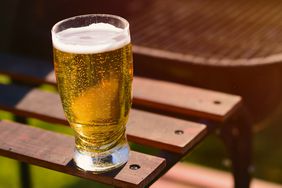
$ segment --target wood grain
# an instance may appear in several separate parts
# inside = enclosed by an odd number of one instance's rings
[[[129,121],[127,125],[127,133],[129,140],[142,144],[157,148],[179,153],[184,153],[193,147],[201,139],[206,135],[207,129],[205,125],[170,117],[155,114],[134,109],[132,109],[130,114]],[[0,85],[0,109],[6,110],[18,115],[36,118],[55,123],[60,123],[66,125],[68,125],[64,115],[59,96],[58,94],[42,91],[35,89],[30,90],[26,87],[11,85]],[[182,132],[180,134],[174,133],[178,131]]]
[[[168,151],[184,154],[189,150],[195,146],[201,140],[207,135],[207,129],[206,125],[201,124],[193,122],[169,117],[162,115],[155,114],[148,112],[136,110],[133,109],[130,115],[127,130],[129,140],[145,145],[151,146],[162,149]]]
[[[242,99],[238,96],[197,88],[174,83],[144,78],[134,78],[134,102],[139,105],[146,106],[151,108],[160,109],[170,112],[176,112],[183,115],[196,117],[216,121],[223,122],[230,117],[231,114],[235,112],[240,105]]]
[[[25,162],[43,167],[62,172],[87,179],[94,180],[103,183],[123,187],[143,187],[155,178],[165,166],[165,159],[133,151],[130,152],[129,160],[126,165],[121,168],[109,173],[101,174],[97,175],[77,169],[72,162],[72,158],[74,145],[74,141],[73,137],[52,132],[36,128],[25,126],[21,124],[3,121],[0,121],[0,154],[4,156],[19,160]],[[132,164],[140,165],[139,169],[135,170],[129,169]]]
[[[182,116],[192,116],[209,120],[223,122],[240,106],[241,101],[241,97],[234,95],[221,93],[219,92],[182,85],[170,82],[159,81],[135,76],[133,84],[133,103],[138,106],[148,108],[154,111],[163,112],[171,114],[178,114]],[[0,73],[8,75],[18,80],[23,80],[27,82],[39,83],[47,83],[55,85],[56,83],[52,63],[44,62],[38,60],[15,57],[1,54],[0,57],[0,67],[1,65]],[[217,104],[218,100],[221,104]]]

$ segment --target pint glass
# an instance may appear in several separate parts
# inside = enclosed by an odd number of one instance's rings
[[[125,132],[132,99],[132,90],[133,68],[131,43],[128,22],[119,16],[100,14],[92,14],[73,17],[61,21],[54,25],[52,29],[52,34],[54,65],[59,92],[65,114],[75,134],[75,144],[74,161],[79,168],[96,173],[104,172],[118,167],[126,163],[128,159],[129,148],[126,137]]]

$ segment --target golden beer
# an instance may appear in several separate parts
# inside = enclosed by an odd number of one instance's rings
[[[68,29],[57,33],[57,38],[53,38],[53,44],[54,64],[58,88],[66,117],[75,133],[76,151],[74,158],[76,165],[85,170],[90,170],[96,172],[106,171],[121,165],[128,159],[128,146],[125,134],[125,127],[131,106],[132,94],[133,65],[132,60],[132,48],[130,42],[129,32],[105,23],[94,23],[92,25]],[[123,158],[116,160],[117,156]],[[111,19],[119,19],[116,16]]]
[[[64,52],[54,48],[54,56],[55,70],[58,82],[58,86],[66,116],[75,132],[77,134],[76,141],[77,146],[84,151],[95,152],[101,152],[109,149],[123,141],[124,137],[125,125],[127,121],[131,103],[132,62],[131,51],[131,44],[127,45],[119,49],[113,51],[95,54],[76,54]]]

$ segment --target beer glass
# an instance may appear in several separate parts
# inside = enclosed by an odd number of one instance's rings
[[[132,55],[132,51],[129,28],[129,23],[124,19],[118,16],[102,14],[91,14],[78,16],[66,19],[59,22],[54,25],[51,32],[53,45],[54,67],[60,96],[65,114],[70,125],[74,131],[75,137],[75,144],[74,161],[78,167],[86,171],[91,171],[95,173],[105,172],[118,167],[126,163],[128,159],[129,149],[125,133],[129,112],[131,107],[132,95],[133,64]]]

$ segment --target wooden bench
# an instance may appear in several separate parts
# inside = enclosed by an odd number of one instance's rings
[[[50,29],[53,24],[66,17],[93,12],[105,12],[120,15],[128,19],[131,26],[131,34],[133,43],[135,74],[140,76],[171,81],[203,88],[239,95],[244,99],[244,105],[239,115],[234,115],[233,110],[227,117],[196,108],[200,101],[192,107],[182,102],[190,99],[185,95],[178,103],[165,97],[165,92],[155,92],[163,95],[166,100],[160,99],[159,97],[145,98],[136,95],[134,99],[134,108],[188,120],[207,123],[208,132],[215,127],[214,124],[225,124],[221,130],[223,140],[229,150],[233,163],[236,187],[248,187],[250,181],[251,137],[252,139],[251,128],[268,115],[281,103],[282,89],[281,84],[282,74],[281,37],[282,25],[280,21],[282,17],[281,10],[282,4],[278,1],[232,1],[225,1],[221,0],[215,1],[157,0],[151,1],[147,0],[137,1],[124,0],[118,1],[110,0],[97,3],[87,0],[83,3],[73,0],[68,1],[69,5],[66,9],[64,1],[37,1],[33,0],[25,1],[18,1],[17,12],[9,11],[9,16],[4,17],[16,21],[11,26],[7,36],[11,36],[12,41],[4,46],[10,46],[11,50],[15,52],[33,55],[40,55],[46,58],[50,58],[51,45],[50,34]],[[36,63],[31,67],[22,69],[23,73],[28,69],[32,69],[22,76],[14,68],[10,67],[13,71],[8,71],[8,75],[15,71],[12,75],[20,80],[32,81],[38,84],[44,82],[52,84],[52,73],[49,65],[37,72],[36,66],[45,67],[44,63]],[[224,118],[222,120],[212,118]]]
[[[216,128],[221,128],[225,137],[231,137],[230,149],[236,173],[240,173],[247,169],[240,163],[242,158],[247,160],[249,156],[234,155],[238,150],[245,151],[238,141],[238,135],[234,134],[234,129],[242,119],[241,97],[234,95],[192,87],[169,82],[161,81],[138,77],[134,77],[133,106],[127,127],[128,141],[156,149],[154,153],[143,153],[139,151],[131,151],[129,161],[125,166],[110,173],[96,175],[76,169],[72,161],[73,137],[25,125],[24,118],[34,118],[53,123],[68,125],[63,113],[58,93],[40,90],[37,86],[43,84],[56,85],[53,70],[53,65],[49,62],[3,54],[0,54],[0,74],[9,77],[12,82],[8,84],[0,84],[0,109],[14,114],[19,117],[20,123],[0,120],[0,154],[13,159],[80,177],[119,187],[146,187],[155,181],[190,151],[212,131]],[[28,173],[27,165],[22,165],[25,172],[23,176]],[[29,181],[24,179],[23,185],[28,187]],[[235,131],[246,124],[242,123]],[[239,180],[246,181],[246,177]]]

